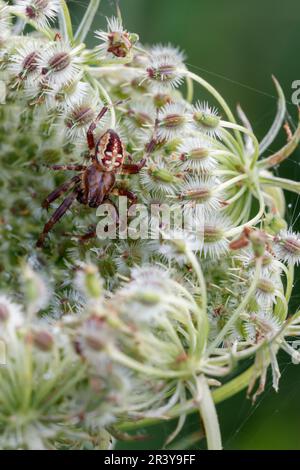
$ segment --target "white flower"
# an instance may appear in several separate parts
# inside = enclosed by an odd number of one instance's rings
[[[66,107],[66,112],[64,121],[66,128],[66,134],[69,140],[73,141],[77,141],[82,139],[86,139],[86,134],[89,127],[93,120],[96,118],[97,114],[103,106],[103,103],[91,92],[88,96],[84,97],[78,102]],[[104,131],[105,126],[107,122],[107,116],[104,116],[100,123],[99,122],[99,127]]]
[[[292,231],[293,230],[282,230],[279,234],[274,240],[274,251],[277,258],[289,264],[294,264],[298,265],[300,262],[300,234]]]
[[[0,335],[5,339],[6,330],[11,334],[15,332],[15,330],[23,325],[24,321],[24,314],[21,306],[12,302],[6,295],[0,295]]]
[[[263,310],[256,313],[250,313],[249,317],[249,322],[247,322],[247,329],[250,337],[252,337],[252,340],[256,342],[257,340],[257,334],[259,339],[266,339],[271,340],[280,330],[282,326],[278,318],[273,315],[271,311]]]
[[[157,135],[159,139],[164,140],[170,140],[174,138],[179,137],[185,133],[189,128],[189,119],[187,113],[188,104],[182,102],[175,103],[171,103],[167,104],[159,111],[158,118],[158,124]]]
[[[0,41],[5,41],[9,35],[10,33],[10,21],[9,6],[1,1],[0,2]]]
[[[174,174],[169,166],[162,158],[156,158],[155,160],[153,159],[149,160],[147,167],[142,169],[139,174],[141,183],[147,190],[157,194],[161,194],[174,195],[175,189],[179,182],[179,180]]]
[[[204,103],[198,102],[193,108],[192,114],[194,125],[196,129],[200,129],[203,133],[211,137],[215,137],[220,138],[222,134],[222,129],[220,126],[220,117],[218,113],[217,109],[210,106],[205,101]]]
[[[72,107],[85,100],[89,96],[89,92],[92,91],[90,86],[85,82],[77,79],[74,81],[70,82],[64,86],[60,89],[51,93],[50,92],[46,101],[46,106],[51,107],[59,105],[64,109],[68,109]]]
[[[162,240],[159,249],[163,259],[170,261],[176,261],[180,265],[185,264],[187,260],[186,255],[187,249],[194,251],[197,247],[195,235],[188,231],[183,230],[178,228],[174,228],[176,229],[162,230]]]
[[[276,273],[280,274],[281,270],[280,264],[269,251],[265,251],[264,255],[261,258],[262,263],[261,268],[261,272],[262,276],[269,276]],[[246,249],[248,250],[243,250],[241,254],[236,257],[244,264],[242,265],[247,268],[253,272],[255,271],[257,259],[254,254],[252,248]]]
[[[123,288],[119,290],[116,297],[116,301],[124,315],[134,322],[138,323],[142,322],[151,323],[167,313],[167,309],[168,303],[165,297],[172,294],[172,289],[168,282],[168,271],[152,266],[146,266],[138,268],[134,268],[131,273],[132,279],[130,282],[125,284]]]
[[[230,226],[231,225],[230,220],[220,213],[214,213],[206,214],[205,218],[201,217],[196,217],[192,224],[191,228],[196,234],[198,242],[198,246],[197,250],[206,257],[213,258],[219,258],[228,251],[228,241],[226,237],[226,233]]]
[[[123,27],[121,20],[115,17],[107,18],[107,31],[96,31],[95,36],[103,42],[98,48],[101,54],[113,57],[117,57],[122,58],[127,57],[131,51],[133,45],[138,39],[136,35],[132,35],[127,32]]]
[[[60,4],[59,0],[16,0],[16,9],[26,16],[27,20],[33,21],[42,29],[48,27],[50,22],[56,18],[59,8]]]
[[[172,57],[172,55],[177,64],[183,63],[186,58],[185,53],[182,51],[177,47],[169,43],[165,45],[163,44],[157,44],[151,47],[149,51],[149,55],[152,57],[159,57],[157,58],[164,56]]]
[[[282,286],[277,276],[265,276],[260,278],[257,282],[256,290],[255,294],[256,300],[259,305],[263,307],[270,307],[274,304],[276,304],[276,299],[279,294],[280,296],[280,288],[282,291]]]
[[[35,104],[40,105],[45,104],[49,106],[54,104],[52,99],[54,91],[52,87],[51,87],[46,79],[41,78],[40,80],[29,80],[25,81],[25,86],[24,91],[25,97],[29,100],[31,105]]]
[[[150,127],[153,129],[154,124],[156,116],[156,111],[152,101],[141,100],[141,101],[130,102],[126,114],[125,120],[125,124],[128,129],[129,133],[134,133],[138,129],[146,127]]]
[[[105,349],[107,345],[114,343],[115,339],[114,331],[108,326],[105,316],[101,316],[97,314],[93,314],[86,318],[81,326],[76,339],[77,348],[82,356],[88,359],[93,365],[103,367],[109,360],[106,354]]]
[[[172,88],[176,88],[182,83],[184,74],[184,66],[181,61],[177,56],[172,53],[164,53],[158,54],[149,55],[149,60],[144,74],[144,78],[151,87],[152,91],[157,92],[165,92]]]
[[[81,60],[78,55],[81,49],[81,45],[73,49],[68,45],[61,41],[56,41],[58,42],[51,43],[43,52],[38,61],[38,64],[41,70],[42,75],[48,82],[51,87],[57,90],[63,86],[67,86],[71,82],[79,78]]]
[[[133,266],[142,264],[149,261],[150,257],[154,252],[156,248],[156,245],[153,240],[131,240],[130,238],[127,240],[121,240],[117,248],[117,252],[114,258],[114,262],[118,268],[118,272],[128,274],[129,271]]]
[[[42,44],[35,40],[31,40],[22,46],[16,48],[15,52],[10,58],[10,63],[8,67],[8,71],[21,81],[28,81],[34,86],[34,82],[40,74],[40,70],[38,61],[41,57],[41,50]]]
[[[179,158],[178,165],[180,169],[184,170],[190,170],[193,172],[206,173],[210,172],[217,166],[217,162],[213,155],[214,155],[214,150],[210,142],[202,138],[192,138],[184,138],[181,144],[178,149],[177,154]]]
[[[26,265],[23,272],[23,277],[24,289],[27,299],[29,305],[32,310],[35,313],[44,308],[48,305],[50,298],[50,291],[49,284],[44,277],[36,272],[28,265]]]
[[[199,212],[199,216],[203,215],[208,212],[216,211],[221,208],[221,200],[222,196],[219,191],[217,194],[214,190],[220,185],[220,181],[218,178],[211,176],[202,177],[197,175],[188,175],[181,184],[179,190],[179,195],[178,197],[181,202],[183,209],[186,213],[194,213]]]

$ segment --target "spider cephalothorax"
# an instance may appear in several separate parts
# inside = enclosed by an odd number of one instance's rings
[[[137,163],[124,163],[125,157],[125,149],[121,140],[117,133],[111,129],[108,130],[95,142],[94,134],[97,124],[106,112],[108,108],[104,107],[100,112],[96,119],[90,126],[87,133],[87,141],[89,149],[91,162],[90,166],[82,165],[54,165],[51,169],[58,170],[72,170],[79,173],[65,182],[48,195],[43,203],[43,207],[48,209],[49,205],[63,194],[69,191],[69,193],[62,203],[55,211],[52,216],[46,224],[37,242],[37,247],[43,247],[46,236],[49,232],[76,200],[82,204],[95,208],[99,207],[104,201],[112,203],[109,198],[110,194],[127,196],[131,202],[137,201],[134,193],[122,187],[118,187],[116,180],[116,173],[123,174],[137,174],[146,163],[146,156]],[[149,146],[147,152],[151,151]]]

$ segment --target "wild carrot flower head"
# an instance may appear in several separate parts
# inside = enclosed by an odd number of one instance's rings
[[[178,197],[181,202],[183,210],[186,212],[191,212],[196,214],[197,210],[202,211],[202,214],[219,210],[221,207],[221,194],[214,191],[220,184],[220,180],[213,176],[199,176],[187,175],[181,184]]]
[[[49,85],[56,89],[66,85],[70,82],[74,81],[80,75],[80,64],[81,60],[78,54],[80,47],[71,48],[71,47],[62,41],[57,41],[52,43],[43,50],[43,52],[38,60],[38,64],[42,75],[48,81]]]
[[[184,135],[188,128],[188,118],[186,113],[187,109],[187,104],[180,102],[176,103],[171,103],[167,104],[159,111],[158,118],[158,129],[157,134],[160,140],[171,140],[172,138],[179,137],[182,135]]]
[[[12,74],[13,78],[21,82],[25,81],[32,83],[35,79],[36,81],[39,75],[40,75],[39,62],[38,62],[41,57],[41,52],[43,44],[37,41],[33,40],[29,41],[25,45],[18,47],[15,52],[10,58],[10,63],[8,69],[11,74]]]
[[[163,93],[173,88],[177,88],[183,81],[184,67],[181,54],[174,53],[174,50],[170,50],[155,48],[153,55],[150,49],[149,53],[149,57],[147,66],[144,75],[147,83],[149,83],[151,89],[155,92],[161,92]]]
[[[56,18],[59,7],[59,0],[16,0],[16,8],[25,15],[28,20],[33,21],[38,25],[41,29],[46,27]]]
[[[147,167],[140,172],[140,180],[143,187],[155,194],[166,194],[170,195],[174,194],[176,187],[180,181],[173,170],[175,169],[169,168],[167,164],[162,158],[158,157],[158,158],[149,160]]]
[[[220,127],[220,117],[216,108],[211,107],[208,103],[204,102],[205,103],[198,102],[194,107],[192,116],[195,128],[201,130],[205,134],[211,137],[216,137],[220,138],[222,131]]]
[[[228,218],[220,213],[216,212],[208,213],[205,218],[199,217],[192,221],[192,226],[195,231],[196,236],[199,242],[198,250],[204,257],[215,258],[219,258],[227,252],[228,248],[228,241],[226,236],[226,232],[229,228],[231,224]]]
[[[70,103],[70,106],[66,106],[66,112],[64,117],[64,121],[66,129],[66,134],[68,138],[72,141],[85,140],[88,128],[97,115],[97,110],[102,108],[102,103],[91,95],[86,95],[81,98],[78,102]],[[101,120],[101,128],[105,127],[106,119]]]
[[[10,31],[10,18],[9,9],[8,5],[1,0],[0,3],[0,44],[1,46],[1,42],[5,40],[9,35]]]
[[[292,230],[284,230],[279,233],[279,235],[275,237],[274,250],[277,257],[281,260],[289,264],[299,264],[300,260],[300,235]]]
[[[24,322],[23,310],[21,306],[12,301],[10,298],[5,295],[0,295],[0,336],[2,340],[6,338],[7,333],[11,334],[15,334],[16,330],[22,326]]]
[[[217,165],[217,161],[214,157],[214,151],[210,142],[202,138],[194,137],[189,137],[187,138],[183,138],[182,142],[178,148],[177,152],[178,160],[178,165],[180,169],[185,170],[191,170],[192,172],[203,173],[208,173],[212,171]]]
[[[128,56],[131,52],[133,45],[137,42],[138,38],[137,35],[130,34],[124,29],[122,23],[120,19],[115,17],[107,18],[107,31],[97,31],[95,36],[103,42],[98,48],[101,54],[118,58],[124,58]]]

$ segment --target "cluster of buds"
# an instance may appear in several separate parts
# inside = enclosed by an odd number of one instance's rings
[[[186,414],[196,408],[200,410],[209,448],[221,448],[221,440],[214,402],[246,386],[251,394],[258,378],[259,385],[254,397],[263,390],[268,366],[272,368],[274,389],[278,389],[280,373],[277,358],[278,349],[294,354],[286,338],[300,335],[298,315],[287,316],[293,284],[294,266],[300,263],[300,235],[289,228],[284,219],[285,204],[283,189],[300,193],[300,184],[273,175],[272,170],[295,150],[300,138],[300,124],[284,147],[268,157],[263,155],[284,125],[285,101],[280,84],[274,79],[278,100],[278,111],[269,132],[259,144],[244,112],[239,108],[240,125],[222,96],[201,77],[188,70],[183,52],[171,45],[142,46],[137,35],[126,30],[120,17],[107,19],[107,29],[95,31],[95,47],[89,50],[84,42],[100,1],[91,0],[75,35],[65,0],[18,0],[10,3],[0,0],[0,78],[6,104],[0,105],[1,173],[0,229],[3,248],[0,260],[1,286],[5,291],[9,283],[18,294],[21,281],[23,292],[22,306],[4,294],[0,296],[0,339],[8,341],[7,366],[0,369],[0,447],[5,448],[99,448],[110,445],[110,435],[121,436],[123,430],[144,425],[148,418],[159,420],[179,416],[178,425],[169,441],[182,430]],[[111,128],[120,135],[126,156],[137,162],[146,157],[146,164],[138,174],[117,176],[125,188],[134,192],[149,214],[148,239],[89,239],[79,244],[80,234],[95,222],[95,212],[85,207],[74,209],[74,216],[62,220],[59,228],[51,235],[48,248],[37,254],[33,248],[45,216],[40,208],[42,199],[62,180],[47,169],[49,164],[82,165],[88,151],[86,133],[104,104],[108,111],[96,126],[96,138]],[[152,204],[164,204],[183,215],[184,225],[175,220],[171,228],[152,213]],[[254,373],[246,373],[226,384],[224,395],[221,380],[234,371],[236,361],[252,358],[256,365]],[[212,103],[193,101],[193,83],[211,94]],[[35,272],[46,265],[52,294],[44,278]],[[23,268],[20,282],[20,259],[29,258],[30,267]],[[159,228],[160,239],[152,239],[153,225]],[[181,85],[186,83],[187,96],[182,93]],[[25,383],[23,392],[16,386]]]

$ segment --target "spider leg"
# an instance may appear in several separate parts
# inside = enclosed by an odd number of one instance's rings
[[[96,128],[98,123],[106,113],[108,110],[109,109],[108,106],[104,106],[99,113],[95,119],[90,125],[87,132],[87,141],[88,147],[90,151],[94,151],[96,143],[95,145],[95,143],[94,132]]]
[[[130,205],[135,204],[137,201],[137,197],[135,193],[126,189],[126,188],[119,187],[115,187],[112,192],[113,195],[122,196],[126,196],[130,201]]]
[[[82,171],[86,170],[87,166],[85,165],[53,165],[49,167],[53,170],[59,170],[64,171],[68,170],[73,171]]]
[[[133,159],[131,155],[127,153],[126,154],[126,159],[127,157],[131,164],[133,161]]]
[[[75,189],[62,203],[55,211],[49,220],[45,225],[43,231],[40,235],[36,244],[37,247],[43,247],[45,239],[47,235],[51,230],[53,227],[61,218],[71,206],[77,196],[77,192]]]
[[[90,230],[88,232],[81,236],[76,236],[76,238],[78,238],[80,242],[80,243],[84,243],[97,236],[96,227],[97,229],[97,224],[94,224],[90,226]],[[103,203],[109,203],[115,208],[116,218],[116,223],[120,222],[119,221],[119,214],[118,209],[116,205],[111,199],[107,198]]]
[[[156,134],[158,122],[157,119],[155,123],[154,133],[152,138],[148,144],[146,146],[146,155],[139,162],[135,163],[123,164],[121,168],[119,173],[122,174],[137,174],[144,167],[146,163],[148,158],[155,148],[156,144],[157,146]],[[128,154],[126,155],[130,162],[132,162],[132,157]]]
[[[80,181],[81,177],[77,175],[75,176],[69,180],[68,180],[58,187],[52,192],[49,194],[42,204],[42,207],[48,209],[50,204],[58,198],[65,192],[72,188],[73,187]]]
[[[120,170],[119,174],[135,174],[139,173],[141,169],[145,166],[147,159],[146,157],[136,163],[124,164],[123,164]]]

